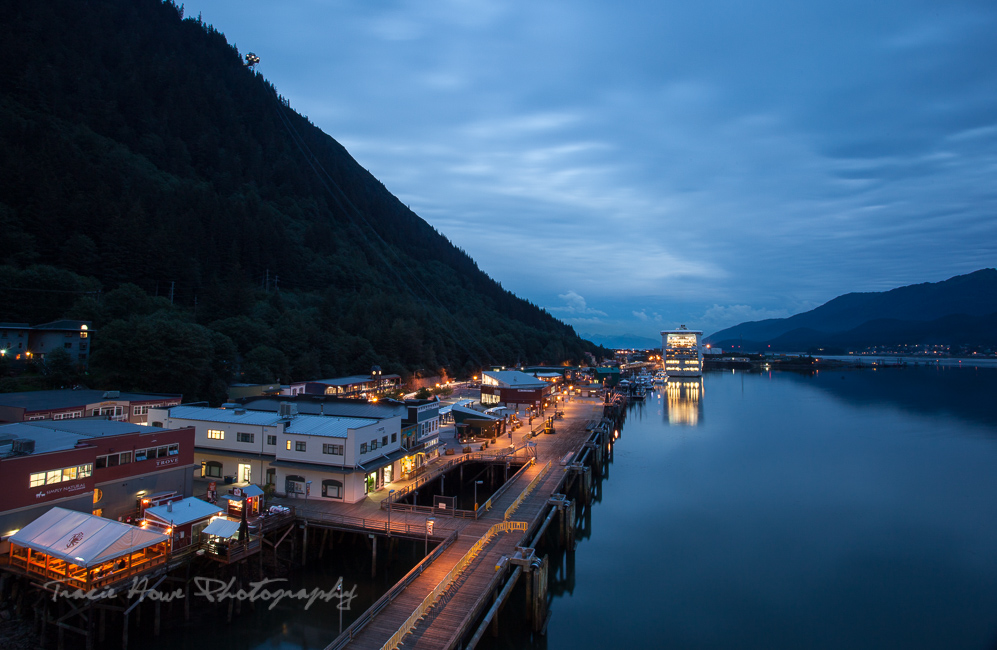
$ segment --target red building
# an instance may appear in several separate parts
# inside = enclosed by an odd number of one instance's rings
[[[183,496],[192,495],[194,459],[193,455],[194,431],[191,427],[171,430],[100,419],[25,422],[0,426],[0,539],[23,527],[54,506],[116,519],[120,519],[137,511],[142,497],[153,493],[175,492]]]
[[[58,390],[0,393],[0,423],[6,423],[48,420],[63,420],[92,417],[100,417],[117,421],[143,424],[147,423],[147,413],[150,408],[174,406],[182,402],[182,394],[157,394],[81,389]]]

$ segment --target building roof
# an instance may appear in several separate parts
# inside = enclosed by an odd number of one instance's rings
[[[77,407],[109,400],[122,401],[148,401],[172,399],[179,399],[183,396],[179,394],[164,394],[119,392],[117,397],[104,396],[109,392],[100,390],[80,389],[63,389],[57,390],[0,393],[0,406],[23,408],[28,411],[48,410]]]
[[[501,384],[507,387],[540,387],[546,384],[532,375],[518,371],[507,370],[505,371],[486,371],[482,373],[497,381]]]
[[[147,516],[152,515],[161,520],[178,526],[183,525],[222,513],[224,509],[195,497],[189,497],[169,505],[163,505],[147,508],[145,512]]]
[[[59,320],[33,326],[31,329],[38,330],[67,330],[80,331],[82,326],[86,325],[89,331],[90,326],[92,325],[92,321],[72,320]]]
[[[381,420],[374,419],[350,418],[340,418],[328,416],[298,415],[292,420],[286,430],[288,434],[308,435],[341,438],[348,438],[348,430],[376,424]]]
[[[10,537],[11,542],[82,567],[91,567],[170,539],[167,535],[84,513],[55,507]]]
[[[0,426],[0,432],[3,438],[13,437],[30,439],[35,441],[34,453],[44,453],[72,449],[79,443],[87,439],[135,433],[150,433],[166,430],[162,428],[96,418],[94,419],[84,418],[58,421],[44,420],[14,423]]]
[[[202,531],[203,534],[212,535],[224,538],[230,538],[237,534],[240,526],[240,522],[223,518],[219,518],[214,520],[206,527]]]
[[[475,419],[495,421],[500,421],[504,419],[498,416],[483,412],[476,411],[476,410],[459,406],[454,406],[452,410],[455,418],[457,421],[462,422],[468,419]]]
[[[304,399],[259,398],[245,400],[243,407],[250,410],[278,412],[280,403],[291,403],[295,405],[299,414],[318,415],[383,419],[396,416],[405,416],[407,412],[406,405],[390,402],[383,402],[373,403],[354,400],[321,399],[325,396],[309,396]]]
[[[275,426],[283,420],[278,414],[268,411],[261,411],[226,409],[221,409],[208,407],[180,405],[168,408],[170,419],[181,419],[263,426]]]
[[[323,379],[314,380],[300,383],[317,383],[336,386],[352,385],[375,381],[376,378],[366,375],[358,375],[339,378]],[[398,378],[400,379],[400,376],[396,374],[384,374],[379,377],[381,381]]]

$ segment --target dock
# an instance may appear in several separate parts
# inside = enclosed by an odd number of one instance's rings
[[[574,545],[574,503],[565,495],[573,486],[581,500],[590,499],[592,471],[597,473],[615,435],[614,424],[623,408],[595,399],[577,399],[562,406],[565,416],[556,420],[555,434],[528,432],[525,437],[535,444],[517,452],[537,455],[490,500],[489,507],[475,518],[437,519],[438,533],[446,536],[447,543],[426,559],[329,645],[326,650],[345,648],[433,648],[472,647],[488,625],[497,626],[500,606],[519,579],[526,579],[533,628],[538,631],[546,624],[547,558],[536,558],[531,540],[537,539],[556,517],[559,521],[561,542],[572,550]],[[388,512],[391,512],[391,530],[425,526],[426,514],[372,510],[368,504],[362,514],[362,529],[388,531]],[[299,510],[298,516],[318,525],[323,517]]]

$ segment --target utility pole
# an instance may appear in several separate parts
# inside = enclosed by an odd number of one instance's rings
[[[173,304],[174,300],[174,289],[175,281],[171,281],[170,286],[170,291],[169,296],[171,305]]]

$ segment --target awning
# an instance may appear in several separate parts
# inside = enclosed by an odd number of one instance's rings
[[[203,529],[202,533],[224,538],[231,538],[237,533],[240,526],[240,522],[222,518],[219,518],[212,521],[208,526]]]
[[[76,565],[89,568],[159,543],[169,541],[169,537],[161,533],[88,514],[55,507],[50,510],[9,538],[12,543],[31,549]]]
[[[380,468],[386,466],[403,457],[409,454],[409,450],[403,449],[399,449],[377,458],[368,460],[359,466],[360,469],[368,473],[375,471]]]

